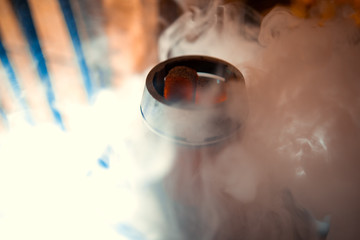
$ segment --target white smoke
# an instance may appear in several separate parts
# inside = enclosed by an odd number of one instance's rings
[[[70,104],[61,106],[62,113],[67,117],[68,129],[62,132],[55,124],[41,123],[34,126],[28,125],[25,121],[12,124],[8,132],[1,135],[0,146],[0,239],[12,240],[27,239],[116,239],[120,240],[147,239],[160,239],[165,225],[161,202],[157,197],[161,197],[161,193],[154,196],[153,187],[164,175],[170,167],[173,153],[172,146],[163,141],[159,141],[144,127],[139,110],[139,106],[145,77],[141,75],[127,80],[119,90],[105,90],[99,93],[92,106]]]
[[[318,239],[318,233],[327,232],[328,224],[317,220],[331,214],[331,226],[328,239],[357,239],[359,235],[360,197],[358,190],[360,124],[359,75],[360,38],[359,29],[344,12],[324,23],[320,18],[303,19],[295,18],[286,8],[276,8],[263,18],[243,4],[212,5],[206,10],[194,8],[182,16],[161,35],[159,46],[161,60],[184,54],[202,54],[221,58],[237,66],[245,77],[250,112],[238,141],[229,141],[227,147],[193,149],[169,144],[143,127],[139,107],[145,76],[128,79],[118,90],[100,92],[93,106],[66,105],[59,107],[67,118],[69,130],[65,133],[50,125],[15,127],[0,139],[0,239],[172,239],[201,239],[205,240],[228,239]],[[158,183],[166,176],[166,192]],[[173,164],[174,154],[177,161]]]
[[[205,11],[198,9],[186,13],[164,32],[160,39],[160,55],[162,59],[179,55],[196,54],[208,55],[224,59],[236,65],[245,76],[250,112],[241,141],[214,155],[203,157],[198,174],[204,188],[214,191],[210,194],[199,194],[198,200],[201,204],[196,205],[209,222],[206,229],[197,229],[204,234],[199,239],[315,239],[319,236],[312,229],[323,224],[315,221],[331,214],[332,222],[328,239],[357,239],[360,233],[356,225],[360,216],[358,184],[359,158],[360,88],[358,63],[360,59],[360,29],[349,17],[349,8],[340,9],[335,17],[325,22],[320,18],[301,19],[293,16],[288,9],[277,7],[264,17],[260,28],[256,26],[261,17],[241,5],[227,4],[213,7]],[[230,195],[234,202],[232,207],[218,195],[217,191]],[[239,213],[231,219],[236,222],[232,228],[225,222],[231,211]],[[225,233],[222,237],[223,227],[234,234]]]

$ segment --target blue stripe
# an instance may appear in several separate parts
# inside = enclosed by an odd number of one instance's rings
[[[104,10],[101,1],[85,1],[81,0],[76,2],[79,9],[78,14],[74,10],[76,23],[80,22],[80,24],[83,23],[83,26],[76,24],[78,27],[80,37],[84,34],[89,41],[92,48],[97,48],[96,52],[101,52],[95,61],[88,63],[92,82],[96,92],[98,88],[102,89],[111,86],[111,82],[108,59],[108,52],[107,43],[94,41],[94,40],[105,35],[103,28],[103,22]]]
[[[55,106],[56,102],[54,93],[51,82],[49,73],[46,65],[46,61],[42,52],[40,44],[34,24],[29,6],[27,0],[13,0],[9,2],[11,2],[14,10],[17,17],[20,22],[23,32],[28,42],[30,51],[35,61],[36,66],[40,79],[45,87],[46,91],[46,97],[50,108],[54,118],[57,124],[64,130],[64,126],[61,115]]]
[[[30,124],[34,124],[33,119],[29,111],[29,108],[23,95],[22,94],[21,88],[16,76],[15,72],[11,64],[9,59],[5,48],[0,38],[0,58],[4,68],[6,72],[12,88],[14,92],[15,96],[24,110],[26,119]]]
[[[125,223],[119,223],[117,227],[116,228],[117,232],[122,236],[126,237],[126,239],[131,240],[145,240],[145,238],[143,234],[136,229],[130,225]]]
[[[8,127],[8,120],[6,115],[2,108],[0,106],[0,116],[2,120],[2,121],[4,124],[7,129]]]
[[[84,54],[82,49],[81,42],[78,32],[73,12],[71,8],[70,1],[68,0],[59,0],[59,3],[63,13],[65,21],[67,25],[69,33],[71,37],[73,45],[76,55],[81,72],[83,77],[84,83],[85,88],[87,93],[88,98],[90,101],[93,95],[93,87],[88,67],[86,63]]]

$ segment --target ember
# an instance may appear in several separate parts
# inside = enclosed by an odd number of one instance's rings
[[[195,103],[201,105],[209,105],[222,102],[226,100],[226,86],[224,78],[213,74],[202,73],[198,73],[193,69],[183,66],[177,66],[170,70],[168,75],[165,78],[164,97],[168,100],[172,102],[176,102],[180,101],[184,103]]]
[[[196,89],[198,78],[197,72],[189,67],[181,66],[177,66],[170,70],[168,74],[165,78],[164,97],[168,100],[174,102],[179,101],[194,102]]]

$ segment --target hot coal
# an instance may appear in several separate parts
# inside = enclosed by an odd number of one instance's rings
[[[165,76],[164,97],[171,102],[176,102],[180,101],[187,102],[194,102],[197,82],[198,78],[197,72],[193,69],[183,66],[178,66],[171,69],[166,77]]]

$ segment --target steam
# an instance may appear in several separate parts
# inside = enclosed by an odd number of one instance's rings
[[[58,107],[66,117],[69,131],[63,132],[50,124],[31,126],[20,122],[0,139],[0,239],[7,239],[144,239],[197,239],[201,240],[234,239],[316,239],[327,234],[331,214],[331,225],[328,239],[357,239],[360,234],[358,227],[360,219],[359,169],[360,115],[359,82],[360,30],[348,16],[349,8],[340,9],[335,17],[325,22],[316,16],[308,19],[295,18],[286,8],[275,8],[262,19],[261,15],[241,4],[233,3],[221,5],[214,4],[205,10],[194,8],[186,12],[161,35],[159,42],[159,60],[186,54],[202,54],[221,58],[237,66],[245,77],[249,107],[249,115],[238,139],[229,141],[222,145],[197,149],[177,146],[155,135],[144,126],[138,109],[146,75],[133,76],[123,82],[119,88],[100,92],[91,106],[66,103]]]
[[[241,4],[216,5],[205,11],[198,9],[186,13],[164,32],[160,39],[160,58],[190,54],[204,54],[224,59],[236,65],[245,76],[250,114],[243,129],[241,141],[233,143],[216,154],[203,153],[198,173],[202,186],[207,192],[198,197],[196,207],[203,216],[202,220],[209,223],[204,229],[199,228],[203,233],[198,239],[316,239],[325,233],[319,228],[319,220],[330,214],[332,222],[328,239],[355,239],[360,235],[355,223],[360,221],[359,194],[357,189],[360,179],[358,175],[360,107],[359,86],[360,29],[349,16],[349,9],[345,7],[338,10],[336,17],[325,22],[318,16],[307,19],[296,18],[287,8],[276,7],[265,16],[259,28],[260,16]],[[230,197],[230,203],[221,199],[223,194]],[[185,231],[192,226],[184,226]],[[232,225],[225,220],[231,219]]]
[[[194,54],[215,56],[236,64],[247,61],[257,55],[258,48],[258,44],[256,43],[261,17],[258,13],[242,4],[236,3],[218,6],[216,2],[207,9],[203,10],[195,8],[185,13],[164,32],[160,38],[159,43],[159,56],[160,60],[164,60],[170,57],[178,56],[186,54]],[[236,51],[237,57],[234,56],[233,50]],[[235,62],[229,61],[237,59]],[[241,45],[241,51],[238,49]]]
[[[164,141],[157,140],[144,126],[139,113],[139,107],[145,76],[134,76],[126,81],[119,90],[105,90],[100,92],[92,106],[70,104],[62,106],[62,113],[67,116],[68,129],[65,133],[54,124],[44,123],[33,126],[18,121],[7,133],[0,136],[0,238],[17,240],[29,238],[46,239],[118,239],[122,240],[143,239],[159,239],[166,226],[162,212],[161,189],[155,196],[156,183],[168,172],[172,162],[173,146]]]

